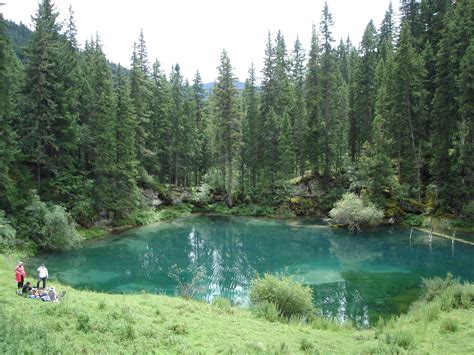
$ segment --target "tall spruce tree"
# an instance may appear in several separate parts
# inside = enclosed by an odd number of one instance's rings
[[[11,45],[6,33],[6,24],[0,12],[0,209],[11,213],[14,195],[13,191],[15,187],[11,174],[12,168],[18,158],[18,154],[17,137],[12,126],[13,114],[12,102],[13,104],[12,80],[15,78],[12,76],[14,56]]]
[[[312,32],[311,45],[307,67],[307,73],[305,83],[305,98],[308,123],[308,130],[306,142],[306,149],[313,174],[318,173],[319,169],[320,156],[321,152],[320,142],[321,132],[320,109],[320,101],[321,89],[319,80],[320,60],[320,52],[319,48],[318,35],[316,31],[316,27],[313,24]]]
[[[117,73],[115,93],[116,100],[115,111],[115,141],[114,184],[115,189],[114,198],[114,218],[121,220],[130,216],[136,209],[138,205],[138,191],[136,183],[137,171],[137,162],[135,148],[135,126],[137,122],[134,116],[133,107],[130,92],[130,86],[128,80],[125,75],[123,68],[119,65]]]
[[[439,45],[436,66],[436,91],[434,96],[432,113],[433,121],[432,152],[433,156],[431,173],[438,190],[438,202],[447,210],[459,211],[462,206],[462,201],[466,200],[467,194],[462,192],[458,195],[455,191],[461,191],[458,184],[461,182],[465,191],[465,185],[459,179],[457,174],[460,170],[455,168],[458,164],[457,160],[459,156],[453,153],[457,132],[462,132],[463,120],[460,115],[459,98],[465,97],[469,90],[465,93],[459,90],[462,86],[463,90],[467,88],[458,84],[463,82],[461,75],[461,62],[469,47],[474,33],[474,5],[471,1],[459,0],[445,18],[445,25]],[[463,66],[464,74],[468,76],[472,63],[465,62]],[[469,141],[468,145],[473,144]]]
[[[150,169],[150,173],[157,174],[161,182],[169,182],[172,175],[171,159],[172,155],[171,148],[172,138],[171,105],[171,98],[170,85],[164,73],[161,68],[159,61],[156,59],[152,67],[151,84],[151,91],[150,118],[148,135],[147,140],[147,146],[151,153],[152,161],[146,164]]]
[[[75,117],[69,110],[71,100],[69,96],[69,91],[64,89],[68,81],[63,50],[64,42],[60,33],[60,25],[57,21],[57,14],[50,0],[43,0],[39,5],[38,11],[33,19],[35,29],[28,50],[28,63],[26,69],[26,82],[24,88],[25,102],[23,118],[21,125],[21,138],[22,148],[27,160],[34,165],[37,188],[40,193],[57,198],[67,194],[68,185],[67,181],[74,176],[74,156],[76,152],[78,134]],[[42,182],[46,177],[49,186],[46,189]]]
[[[179,64],[174,65],[170,76],[171,98],[171,132],[172,136],[171,143],[171,166],[172,170],[171,175],[171,182],[178,186],[180,181],[185,182],[179,177],[182,177],[183,166],[185,158],[183,155],[183,147],[185,143],[183,139],[184,135],[185,105],[186,94],[184,90],[183,76],[181,74]]]
[[[139,36],[138,43],[134,44],[131,67],[131,94],[135,115],[137,121],[136,128],[135,140],[137,156],[139,161],[145,170],[149,170],[154,171],[152,154],[147,146],[147,137],[148,133],[147,129],[150,122],[151,81],[146,44],[143,31],[141,31]]]
[[[425,118],[423,81],[425,76],[425,71],[421,55],[417,53],[414,47],[414,39],[411,34],[408,22],[404,21],[402,24],[398,48],[395,58],[394,78],[395,98],[394,112],[398,125],[396,143],[398,150],[399,177],[401,182],[413,188],[415,195],[420,202],[422,193],[422,179],[421,172],[423,167],[422,152],[424,135],[422,135]]]
[[[228,207],[233,207],[233,168],[236,145],[240,131],[240,126],[237,102],[237,91],[234,85],[235,79],[233,75],[230,59],[226,51],[223,50],[220,60],[220,64],[218,68],[218,78],[213,92],[216,101],[215,114],[217,122],[217,132],[219,139],[219,152],[224,170],[221,172],[225,181],[227,196],[227,203]]]
[[[355,95],[353,105],[353,125],[352,130],[357,133],[351,137],[356,141],[350,146],[355,150],[351,152],[351,156],[356,160],[360,154],[363,145],[366,141],[370,141],[370,137],[372,122],[374,117],[376,89],[375,84],[375,73],[377,62],[377,54],[376,50],[377,44],[377,35],[375,27],[371,20],[365,30],[360,47],[360,58],[355,73]]]
[[[242,124],[244,157],[243,161],[246,166],[248,166],[249,174],[249,180],[251,188],[255,190],[257,184],[259,172],[261,165],[261,156],[260,151],[261,147],[260,143],[263,137],[263,128],[261,118],[259,114],[259,98],[257,90],[256,74],[253,62],[249,70],[243,93],[243,120]]]
[[[306,156],[307,152],[306,148],[307,122],[307,117],[305,103],[305,77],[306,73],[305,62],[305,54],[300,41],[298,37],[295,42],[292,54],[291,67],[291,82],[293,102],[290,111],[290,123],[292,127],[292,132],[294,147],[295,158],[296,162],[294,171],[302,176],[304,176],[306,165]]]

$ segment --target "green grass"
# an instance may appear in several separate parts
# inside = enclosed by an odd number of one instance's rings
[[[12,270],[20,255],[0,255],[0,298],[0,353],[132,353],[212,353],[234,354],[261,353],[311,353],[338,354],[403,353],[474,353],[474,312],[472,307],[460,302],[459,307],[445,311],[440,308],[436,317],[419,317],[427,305],[421,301],[406,315],[381,323],[377,329],[362,330],[317,318],[306,324],[300,320],[292,322],[270,321],[260,318],[248,310],[231,307],[229,302],[219,299],[212,305],[201,302],[179,298],[153,295],[144,293],[131,295],[108,294],[77,290],[50,280],[59,290],[67,290],[67,297],[59,303],[49,303],[20,297],[15,294],[16,286]],[[33,279],[29,273],[27,279]]]

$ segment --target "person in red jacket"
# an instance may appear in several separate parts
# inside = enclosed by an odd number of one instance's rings
[[[24,283],[24,279],[26,275],[26,274],[23,263],[20,261],[14,270],[15,272],[15,278],[17,282],[17,286],[19,290],[22,289]]]

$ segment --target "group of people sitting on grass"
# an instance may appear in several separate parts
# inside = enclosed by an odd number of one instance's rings
[[[17,282],[17,294],[30,298],[35,299],[40,299],[43,301],[50,301],[54,302],[59,300],[65,296],[65,290],[59,294],[56,294],[55,286],[50,286],[47,290],[46,285],[46,281],[49,276],[48,271],[43,262],[37,269],[38,274],[36,287],[33,287],[30,281],[29,281],[24,284],[26,273],[23,262],[20,261],[14,270],[15,274],[15,278]],[[42,283],[42,288],[40,288],[40,283]]]

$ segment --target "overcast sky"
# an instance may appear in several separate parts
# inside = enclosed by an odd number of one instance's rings
[[[129,68],[133,45],[138,37],[141,28],[144,32],[150,60],[158,59],[168,75],[173,63],[179,63],[183,74],[191,80],[198,69],[204,82],[215,81],[220,54],[224,48],[228,51],[234,69],[234,74],[242,81],[246,79],[248,68],[253,60],[260,73],[268,31],[274,36],[278,30],[282,30],[288,48],[291,49],[298,34],[305,49],[309,48],[312,23],[319,25],[324,0],[166,0],[134,0],[130,1],[118,0],[55,0],[54,2],[62,20],[67,17],[69,4],[73,9],[78,30],[78,39],[81,44],[97,32],[102,39],[105,52],[109,59]],[[391,0],[328,0],[328,5],[335,24],[333,33],[337,41],[350,35],[353,43],[358,44],[368,22],[371,18],[378,29]],[[31,17],[37,10],[39,0],[2,0],[6,5],[1,8],[5,18],[31,26]],[[392,0],[394,10],[398,9],[398,0]]]

